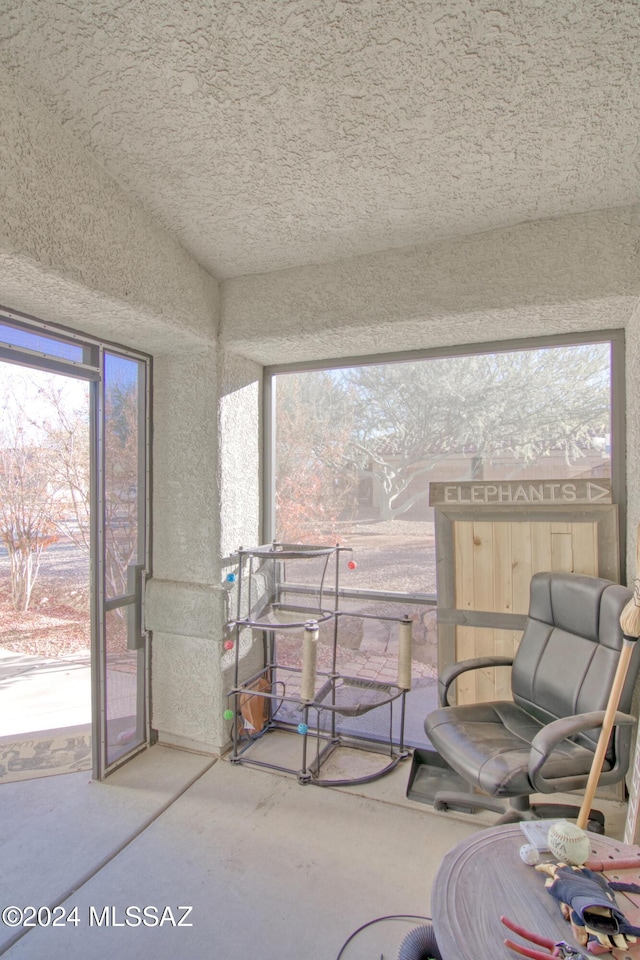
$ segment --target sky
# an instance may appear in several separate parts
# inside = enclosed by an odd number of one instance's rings
[[[12,432],[18,414],[21,408],[26,412],[28,419],[37,423],[52,416],[52,408],[43,393],[53,389],[60,392],[65,407],[71,410],[84,410],[89,417],[89,383],[60,375],[6,362],[0,360],[0,435]],[[37,440],[38,433],[37,428],[25,426],[32,434],[33,442]]]

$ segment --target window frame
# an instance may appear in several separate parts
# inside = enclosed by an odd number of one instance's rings
[[[600,330],[444,346],[399,352],[361,355],[271,365],[264,367],[262,400],[263,418],[262,543],[274,540],[276,525],[275,511],[276,445],[276,399],[275,378],[280,374],[318,371],[368,365],[492,354],[609,342],[611,354],[611,472],[612,502],[618,505],[620,569],[621,582],[626,582],[626,403],[625,376],[625,331],[621,328]],[[340,595],[344,598],[386,600],[425,605],[436,605],[436,596],[432,594],[404,593],[340,588]],[[287,585],[293,591],[306,592],[303,586]]]

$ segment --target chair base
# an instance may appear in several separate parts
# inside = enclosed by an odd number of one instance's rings
[[[548,803],[531,804],[528,796],[511,798],[509,808],[505,810],[505,804],[495,798],[478,794],[472,795],[443,791],[436,794],[434,800],[434,810],[444,811],[455,805],[463,805],[474,814],[478,808],[502,814],[496,821],[496,825],[544,819],[563,819],[576,820],[580,811],[580,806]],[[586,829],[596,834],[605,835],[605,818],[602,812],[591,809]]]
[[[443,811],[449,810],[452,806],[458,809],[462,807],[465,812],[475,813],[479,809],[484,809],[499,813],[504,813],[505,809],[504,803],[494,798],[477,794],[472,794],[453,791],[438,791],[434,797],[434,810]]]

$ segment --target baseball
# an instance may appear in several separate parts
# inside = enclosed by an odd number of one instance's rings
[[[521,859],[525,864],[534,865],[540,862],[540,857],[537,848],[531,844],[525,844],[521,846],[519,853]]]
[[[590,842],[588,836],[576,824],[566,820],[562,820],[550,825],[547,841],[548,848],[557,861],[571,865],[582,866],[590,856]]]

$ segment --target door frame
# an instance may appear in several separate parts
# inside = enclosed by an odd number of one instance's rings
[[[151,430],[152,358],[148,355],[114,343],[74,331],[0,306],[0,360],[87,381],[90,385],[90,546],[91,636],[92,773],[94,779],[103,779],[137,753],[148,748],[151,740],[150,638],[144,627],[144,584],[151,574]],[[143,482],[143,493],[138,492],[138,523],[142,522],[143,531],[139,544],[143,553],[143,560],[138,556],[138,571],[125,595],[107,601],[105,594],[105,507],[104,493],[105,461],[104,425],[105,414],[105,353],[134,360],[143,365],[145,372],[144,396],[138,396],[142,414],[139,424],[138,439],[139,477]],[[105,621],[107,610],[131,606],[139,634],[140,648],[144,651],[142,674],[139,678],[137,708],[142,720],[143,738],[111,764],[107,762],[106,737],[107,733],[106,652]],[[19,335],[7,338],[8,328],[27,335],[23,344]],[[29,336],[43,337],[42,343],[27,345]]]

